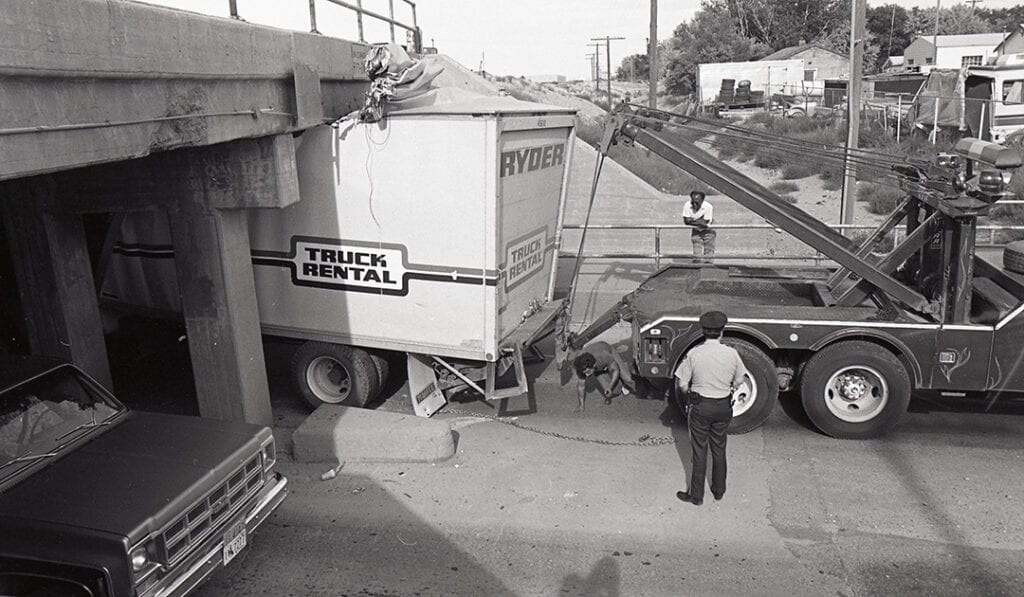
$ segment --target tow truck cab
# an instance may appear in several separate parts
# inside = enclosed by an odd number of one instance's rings
[[[38,357],[0,356],[0,538],[0,595],[149,596],[186,595],[219,568],[228,564],[249,544],[251,534],[273,511],[287,495],[287,480],[275,471],[276,457],[273,436],[268,428],[246,423],[130,411],[84,372],[69,364]]]

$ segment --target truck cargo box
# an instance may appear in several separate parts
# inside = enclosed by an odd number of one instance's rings
[[[418,354],[494,362],[552,318],[555,308],[552,298],[562,211],[574,138],[574,111],[502,97],[480,97],[469,101],[403,110],[373,124],[348,120],[307,130],[295,139],[300,200],[286,208],[250,210],[249,226],[255,285],[263,332],[273,335]],[[159,310],[181,311],[170,236],[163,212],[126,216],[103,287],[104,302]]]

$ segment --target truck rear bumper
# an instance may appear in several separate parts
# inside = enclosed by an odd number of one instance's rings
[[[223,560],[224,544],[223,537],[218,536],[210,539],[199,551],[202,555],[190,557],[180,573],[169,575],[143,593],[143,597],[178,597],[186,595],[197,587],[218,569],[224,567]],[[257,496],[253,505],[245,510],[225,526],[226,529],[237,522],[245,521],[246,533],[248,538],[282,502],[287,495],[287,478],[277,473]]]

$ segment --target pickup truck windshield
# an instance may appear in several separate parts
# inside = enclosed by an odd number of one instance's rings
[[[70,367],[60,367],[38,378],[0,393],[0,477],[51,455],[56,455],[63,446],[81,435],[106,424],[121,410],[120,406],[106,397]]]

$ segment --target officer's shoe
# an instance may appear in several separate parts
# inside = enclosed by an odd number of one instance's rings
[[[724,492],[722,493],[713,493],[714,501],[718,501],[722,500],[724,496]]]
[[[676,496],[679,500],[690,503],[696,506],[701,506],[704,500],[698,500],[693,497],[687,492],[681,491],[677,491]]]

